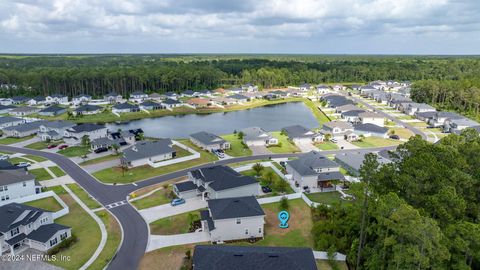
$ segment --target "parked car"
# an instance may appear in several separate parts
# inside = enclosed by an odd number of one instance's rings
[[[310,188],[308,186],[304,186],[303,188],[305,193],[310,193]]]
[[[21,162],[15,165],[18,167],[23,168],[31,166],[32,165],[28,162]]]
[[[58,146],[54,144],[50,144],[52,145],[48,145],[47,148],[48,149],[52,149]]]
[[[397,135],[390,135],[389,138],[391,139],[398,140],[401,138]]]
[[[185,203],[185,200],[180,198],[176,198],[178,199],[173,199],[171,202],[171,206],[177,206]]]
[[[272,192],[272,189],[270,187],[266,186],[262,186],[262,190],[264,193],[268,193]]]
[[[9,159],[9,156],[7,155],[0,155],[0,160],[5,160]]]
[[[108,150],[108,148],[106,147],[101,147],[94,150],[94,152],[98,154],[98,153],[107,152]]]
[[[68,145],[62,145],[57,148],[61,150],[69,147],[68,146]]]
[[[339,141],[337,139],[333,138],[330,140],[332,143],[336,143]]]

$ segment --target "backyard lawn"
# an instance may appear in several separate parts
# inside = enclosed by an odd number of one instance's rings
[[[238,138],[237,134],[228,134],[230,135],[225,135],[221,136],[221,137],[229,142],[231,146],[230,149],[226,150],[226,154],[234,157],[243,156],[248,156],[252,155],[252,151],[247,147],[249,146],[244,145],[242,140]]]
[[[279,145],[281,146],[272,146],[268,147],[269,150],[274,153],[291,153],[300,152],[300,149],[288,140],[288,136],[280,134],[282,133],[280,132],[271,132],[272,135],[279,140]]]
[[[94,262],[88,269],[91,270],[100,270],[104,269],[107,264],[108,264],[115,254],[120,244],[122,235],[121,228],[116,219],[110,214],[106,210],[102,210],[95,213],[99,216],[106,227],[107,233],[107,241],[101,253]]]
[[[16,143],[28,140],[33,138],[35,136],[33,135],[25,137],[21,138],[18,138],[8,137],[0,139],[0,144],[5,145],[7,145]]]
[[[95,200],[85,191],[79,185],[75,184],[67,184],[68,188],[88,207],[91,209],[96,209],[100,207],[102,206]]]
[[[267,183],[265,183],[265,176],[269,173],[273,172],[274,175],[273,180],[273,184],[269,185],[268,186],[273,189],[272,190],[271,195],[277,195],[280,193],[282,193],[279,189],[277,185],[278,182],[282,180],[285,181],[270,167],[266,167],[262,170],[260,178],[256,178],[256,174],[254,170],[248,170],[240,172],[243,175],[249,176],[253,177],[258,180],[261,184],[263,186],[267,185]],[[289,194],[294,193],[294,191],[291,187],[291,186],[287,184],[286,187],[286,193]]]
[[[341,199],[341,195],[340,193],[336,191],[331,191],[333,192],[324,192],[310,193],[305,195],[312,201],[329,205],[336,203],[340,203],[342,202],[347,203],[351,203],[349,202]]]
[[[124,172],[121,167],[115,167],[106,169],[93,173],[94,176],[101,181],[107,183],[129,183],[150,178],[156,176],[169,173],[207,163],[217,160],[217,157],[211,153],[200,149],[186,140],[177,140],[187,146],[194,149],[200,153],[200,158],[192,160],[155,168],[151,167],[147,165],[131,168]]]
[[[338,149],[338,145],[332,142],[328,141],[323,141],[325,142],[316,143],[315,145],[318,149],[326,151],[330,150],[334,150]]]
[[[100,243],[101,235],[100,229],[92,217],[85,212],[61,186],[58,186],[51,189],[55,191],[60,197],[69,207],[69,214],[55,220],[55,222],[72,228],[72,233],[77,236],[78,241],[74,243],[68,248],[58,253],[57,256],[63,255],[72,258],[70,261],[59,261],[61,260],[50,262],[59,267],[70,270],[80,269],[82,265],[90,259]]]
[[[353,142],[351,143],[355,145],[362,148],[381,147],[392,146],[400,144],[401,142],[397,140],[383,138],[371,136],[372,137],[367,137],[360,141]]]
[[[151,223],[150,224],[150,233],[156,235],[168,235],[188,233],[190,226],[191,222],[195,221],[200,219],[200,210],[195,210],[197,211],[193,211],[185,213],[160,219]]]
[[[47,211],[56,212],[62,209],[62,207],[57,201],[54,197],[47,197],[45,198],[27,202],[22,204],[24,204],[30,206],[39,208]]]
[[[43,168],[36,168],[38,169],[34,169],[28,170],[30,173],[34,175],[36,180],[41,181],[53,179],[53,177]]]
[[[57,176],[55,177],[60,177],[66,175],[66,174],[62,169],[57,166],[50,166],[52,167],[47,167]]]
[[[140,210],[168,203],[172,200],[168,197],[171,192],[173,188],[169,187],[166,189],[163,188],[156,191],[150,195],[141,199],[137,200],[131,202],[136,208]]]
[[[73,157],[84,156],[90,153],[92,153],[91,152],[88,147],[84,146],[71,146],[73,147],[68,147],[64,149],[58,151],[57,153],[69,157]]]
[[[399,127],[394,127],[389,129],[389,134],[392,134],[391,132],[396,135],[397,135],[402,139],[408,139],[412,136],[414,136],[414,133],[408,129]]]
[[[100,163],[107,161],[118,159],[119,159],[120,155],[110,154],[112,155],[108,155],[92,159],[88,160],[85,161],[80,163],[79,165],[83,166],[95,164]]]

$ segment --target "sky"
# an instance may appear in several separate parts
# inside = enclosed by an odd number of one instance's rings
[[[0,53],[263,53],[306,54],[480,54],[480,0],[0,0]]]

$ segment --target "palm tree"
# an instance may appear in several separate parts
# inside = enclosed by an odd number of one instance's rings
[[[260,176],[261,172],[264,170],[264,166],[260,163],[257,163],[253,165],[252,168],[254,170],[257,177]]]
[[[116,156],[117,155],[119,154],[119,147],[120,149],[119,145],[115,144],[111,145],[111,147],[114,151]]]

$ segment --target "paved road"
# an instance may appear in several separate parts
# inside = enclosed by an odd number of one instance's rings
[[[50,160],[57,164],[92,196],[104,206],[110,205],[117,202],[125,201],[128,194],[138,189],[163,182],[172,179],[183,176],[190,170],[216,165],[224,165],[239,162],[260,159],[297,157],[302,153],[288,154],[274,154],[244,157],[222,160],[167,174],[155,177],[132,184],[122,185],[107,185],[100,182],[70,159],[64,156],[54,153],[35,150],[4,145],[0,145],[0,151],[29,154],[41,156]],[[138,265],[146,250],[148,242],[148,225],[134,207],[127,203],[108,209],[118,220],[122,228],[123,234],[123,239],[122,244],[118,252],[109,265],[107,269],[137,269]],[[333,154],[349,152],[354,150],[333,150],[329,151],[323,151],[324,154]],[[396,147],[381,147],[367,149],[373,151],[379,151],[385,149],[393,149]]]

